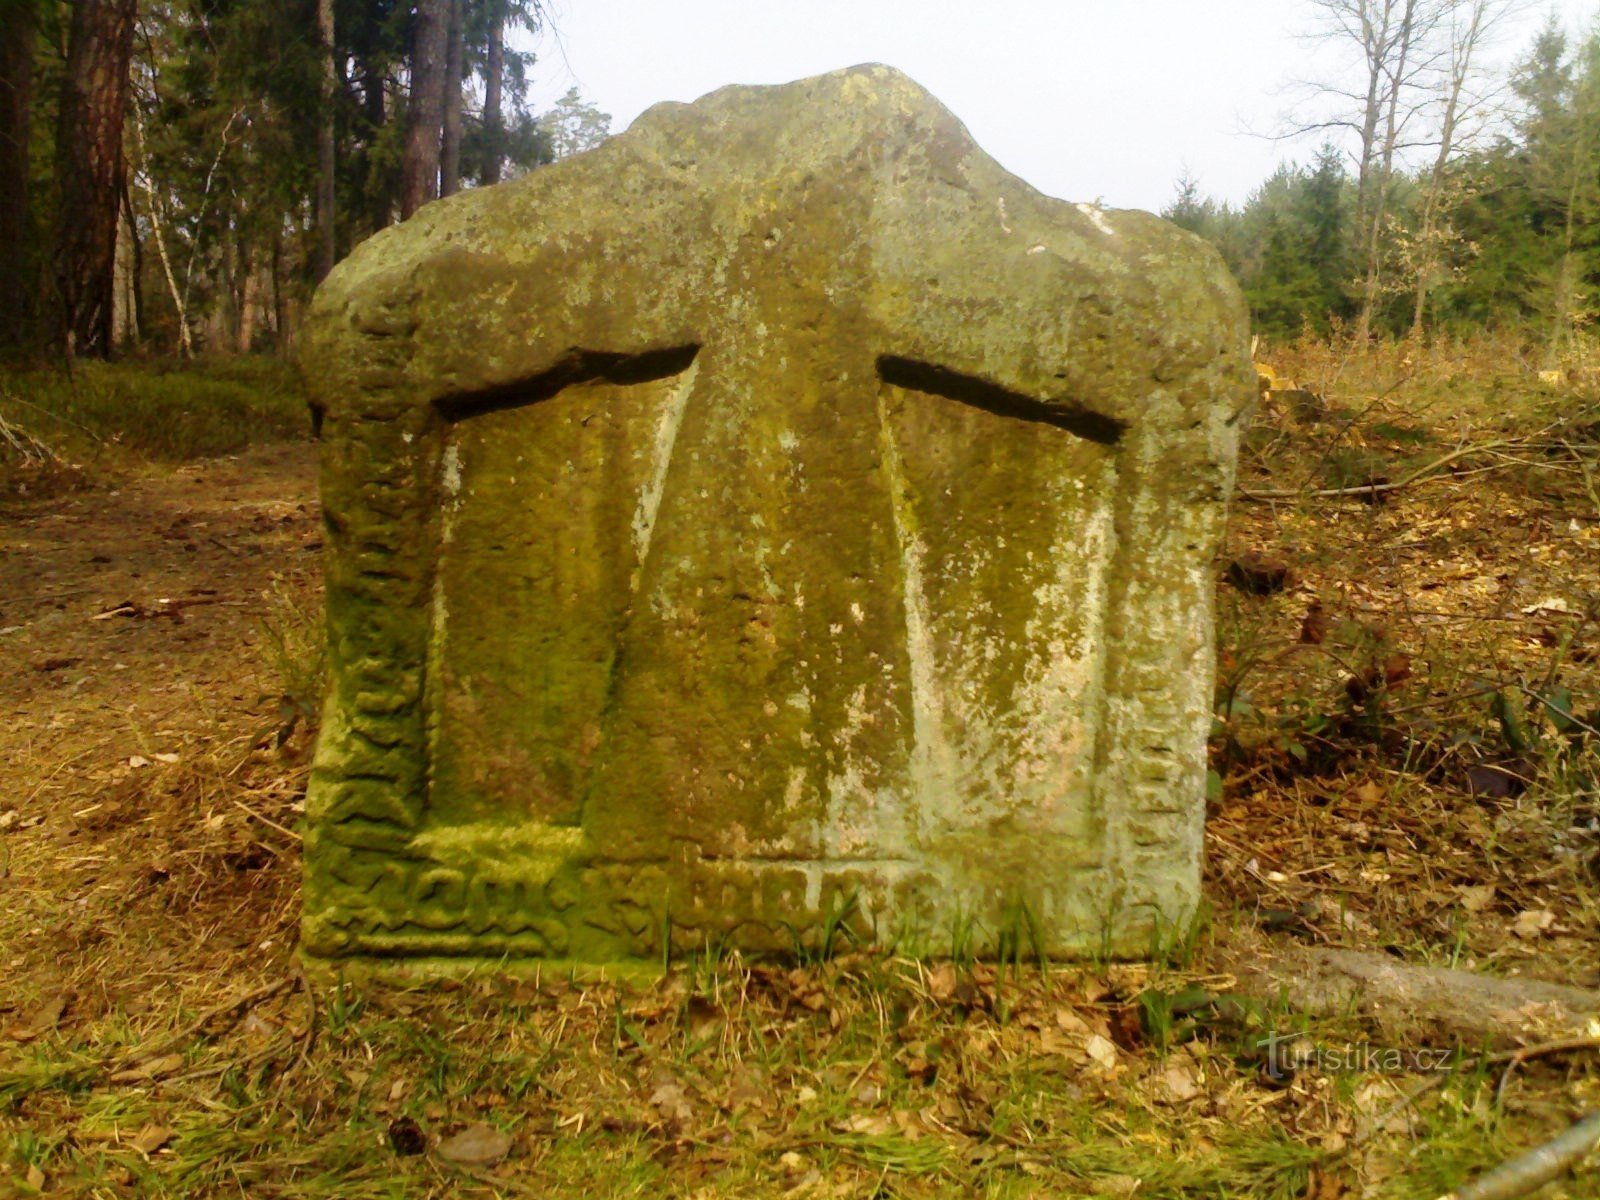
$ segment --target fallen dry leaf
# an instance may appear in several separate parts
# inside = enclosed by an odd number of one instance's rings
[[[147,1156],[151,1155],[171,1141],[175,1134],[174,1129],[155,1123],[145,1125],[128,1143],[130,1147]]]
[[[75,991],[70,988],[64,988],[53,993],[42,1002],[25,1021],[7,1031],[7,1037],[20,1042],[30,1041],[55,1029],[75,998]]]
[[[862,1113],[844,1119],[838,1126],[841,1131],[861,1134],[869,1136],[882,1136],[896,1132],[896,1125],[887,1115]]]
[[[1548,910],[1540,909],[1529,909],[1519,913],[1512,923],[1511,930],[1515,936],[1526,939],[1536,938],[1551,928],[1556,922],[1556,916]]]
[[[1371,805],[1379,803],[1384,797],[1385,793],[1383,787],[1375,782],[1369,781],[1363,783],[1354,789],[1353,796],[1360,804]]]
[[[947,1001],[954,995],[957,984],[957,974],[955,966],[951,963],[945,962],[933,967],[928,974],[928,990],[933,999],[942,1003]]]
[[[152,1058],[125,1070],[114,1073],[110,1078],[112,1082],[125,1083],[157,1079],[169,1075],[184,1065],[185,1059],[181,1053],[173,1053]]]
[[[1090,1027],[1076,1011],[1069,1007],[1057,1008],[1055,1015],[1055,1021],[1058,1028],[1062,1031],[1067,1033],[1088,1035],[1091,1031]]]
[[[471,1125],[439,1143],[437,1150],[442,1158],[464,1166],[485,1167],[495,1165],[508,1154],[512,1145],[512,1138],[507,1134],[481,1122]]]
[[[1173,1060],[1159,1078],[1159,1098],[1168,1104],[1182,1104],[1192,1100],[1201,1094],[1201,1089],[1198,1085],[1197,1073],[1192,1063]]]
[[[1108,1072],[1115,1069],[1118,1059],[1117,1047],[1107,1038],[1099,1034],[1092,1034],[1086,1042],[1085,1049],[1091,1060],[1103,1070]]]
[[[685,1089],[669,1074],[661,1071],[653,1080],[654,1086],[648,1101],[659,1113],[664,1120],[681,1124],[691,1121],[694,1114],[692,1104]]]

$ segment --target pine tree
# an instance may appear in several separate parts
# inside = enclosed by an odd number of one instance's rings
[[[111,353],[116,232],[124,187],[123,126],[129,87],[129,68],[138,0],[75,0],[58,109],[56,148],[57,211],[54,278],[57,291],[57,344],[68,354],[107,356]]]
[[[32,0],[7,0],[0,4],[0,349],[25,345],[31,337],[32,277],[29,249],[32,238],[30,191],[36,16]]]

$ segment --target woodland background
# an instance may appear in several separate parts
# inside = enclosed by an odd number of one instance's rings
[[[527,101],[533,54],[514,45],[515,33],[537,31],[544,17],[530,0],[427,0],[417,5],[346,0],[78,0],[0,0],[0,321],[0,346],[104,357],[123,352],[192,354],[287,350],[310,290],[354,244],[440,195],[495,182],[587,147],[607,135],[609,119],[573,92],[537,116]]]
[[[609,118],[572,91],[542,115],[530,111],[531,35],[548,23],[537,0],[77,0],[0,1],[0,346],[93,355],[287,350],[310,290],[354,244],[440,195],[496,181],[591,146],[609,133]],[[1593,318],[1600,270],[1600,33],[1572,36],[1553,21],[1504,68],[1488,62],[1514,5],[1501,0],[1308,0],[1301,12],[1309,32],[1341,51],[1338,77],[1297,82],[1277,136],[1326,139],[1309,162],[1285,164],[1239,207],[1214,202],[1187,176],[1164,215],[1215,242],[1243,285],[1259,331],[1272,338],[1341,332],[1357,338],[1514,330],[1551,366],[1576,351]]]
[[[533,35],[549,24],[537,0],[77,0],[0,0],[0,347],[94,355],[288,350],[309,291],[354,244],[438,196],[500,180],[593,145],[609,133],[609,118],[573,90],[542,115],[529,109]],[[1593,319],[1600,268],[1600,33],[1569,34],[1553,20],[1519,53],[1493,55],[1517,6],[1504,0],[1307,0],[1299,12],[1309,34],[1339,50],[1336,75],[1292,85],[1277,136],[1324,141],[1306,163],[1287,163],[1237,208],[1206,198],[1199,180],[1185,176],[1164,215],[1215,242],[1242,283],[1259,332],[1278,340],[1304,333],[1392,337],[1515,331],[1548,368],[1576,352]]]
[[[1241,282],[1258,332],[1262,397],[1246,430],[1217,577],[1217,685],[1206,802],[1205,911],[1144,963],[1046,963],[1017,930],[1001,963],[974,962],[961,929],[936,961],[906,959],[849,909],[781,962],[706,952],[661,963],[657,981],[589,981],[553,965],[386,986],[308,976],[296,954],[304,796],[326,675],[316,451],[293,351],[316,282],[358,242],[443,194],[533,170],[606,137],[609,119],[573,92],[542,114],[529,105],[533,33],[550,25],[536,0],[0,0],[0,742],[0,1195],[339,1197],[562,1195],[1239,1198],[1266,1200],[1594,1198],[1600,1167],[1581,1163],[1600,1131],[1600,379],[1600,30],[1528,29],[1508,0],[1302,0],[1283,9],[1315,38],[1328,71],[1285,92],[1284,151],[1321,146],[1231,206],[1184,177],[1165,215],[1214,242]]]

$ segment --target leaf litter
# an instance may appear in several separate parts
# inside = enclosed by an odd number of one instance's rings
[[[1246,1010],[1207,959],[1236,923],[1316,944],[1380,947],[1412,960],[1568,980],[1600,967],[1586,782],[1588,733],[1560,733],[1551,714],[1600,708],[1589,604],[1600,524],[1570,483],[1504,473],[1392,492],[1382,506],[1346,500],[1239,508],[1222,561],[1283,563],[1282,587],[1221,592],[1222,684],[1207,867],[1211,930],[1158,965],[910,962],[882,948],[799,965],[696,958],[652,984],[489,972],[460,982],[301,982],[294,960],[301,805],[314,707],[287,693],[262,623],[317,610],[317,525],[309,455],[274,450],[124,487],[117,504],[48,501],[20,509],[7,547],[37,567],[0,579],[0,605],[15,658],[58,664],[1,681],[0,866],[9,872],[0,936],[0,1186],[176,1195],[244,1189],[277,1196],[463,1194],[891,1195],[1434,1196],[1551,1134],[1600,1097],[1593,1052],[1530,1062],[1513,1075],[1465,1074],[1436,1090],[1430,1107],[1400,1104],[1412,1075],[1265,1072],[1256,1046],[1264,1027],[1291,1024],[1315,1040],[1365,1037],[1360,1025]],[[1288,442],[1243,469],[1246,487],[1311,469],[1321,449]],[[1478,767],[1525,782],[1499,796],[1467,786]],[[1423,424],[1397,394],[1371,418]],[[236,602],[186,605],[158,622],[162,598],[236,597]],[[1488,707],[1494,693],[1527,702],[1503,722]],[[1520,719],[1533,735],[1521,751],[1507,744]]]

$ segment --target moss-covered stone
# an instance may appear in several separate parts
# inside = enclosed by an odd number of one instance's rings
[[[306,375],[324,409],[331,694],[308,801],[305,945],[316,956],[536,956],[601,961],[718,944],[767,949],[817,942],[842,915],[914,950],[995,949],[1013,935],[1048,953],[1141,953],[1194,911],[1211,678],[1210,561],[1233,468],[1237,418],[1253,392],[1240,299],[1214,253],[1156,218],[1048,200],[996,166],[943,107],[901,74],[872,65],[775,88],[726,88],[692,105],[660,105],[603,147],[512,183],[451,197],[358,248],[320,290],[307,332]]]

